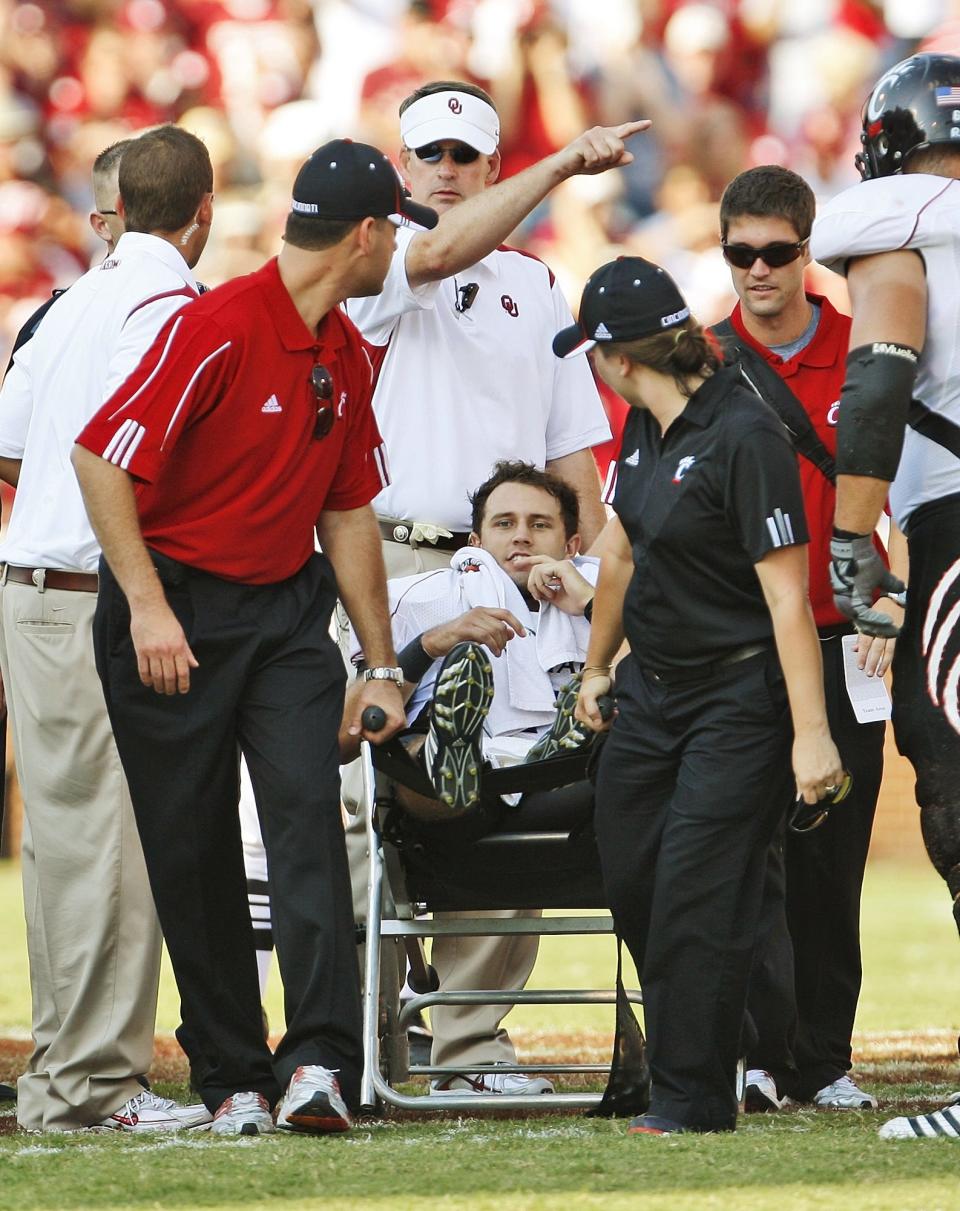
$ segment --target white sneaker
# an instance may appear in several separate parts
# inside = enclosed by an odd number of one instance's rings
[[[462,1074],[434,1081],[431,1086],[431,1092],[442,1095],[498,1094],[530,1096],[534,1095],[551,1094],[555,1092],[553,1084],[546,1077],[529,1077],[525,1073],[511,1072],[504,1073]]]
[[[250,1091],[236,1093],[224,1100],[214,1116],[210,1129],[213,1134],[234,1134],[250,1136],[273,1133],[275,1128],[269,1105],[265,1097],[261,1094]]]
[[[955,1093],[943,1109],[925,1115],[895,1118],[882,1125],[878,1133],[881,1139],[904,1139],[941,1137],[960,1138],[960,1093]]]
[[[814,1104],[820,1108],[843,1109],[876,1109],[878,1105],[877,1099],[859,1088],[849,1076],[843,1075],[835,1081],[819,1090],[812,1099]]]
[[[757,1069],[747,1069],[745,1081],[744,1105],[746,1112],[760,1112],[777,1111],[783,1108],[786,1099],[782,1099],[779,1095],[776,1083],[771,1074],[765,1070]]]
[[[318,1065],[299,1066],[291,1080],[278,1107],[276,1124],[279,1129],[291,1131],[322,1134],[348,1131],[353,1123],[344,1101],[334,1072]]]
[[[145,1090],[127,1101],[112,1115],[100,1122],[96,1127],[129,1132],[172,1131],[209,1126],[212,1116],[203,1104],[181,1106],[170,1099],[162,1098],[150,1091]]]

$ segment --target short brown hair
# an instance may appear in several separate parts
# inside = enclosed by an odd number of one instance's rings
[[[179,127],[168,124],[146,132],[133,140],[123,152],[120,164],[119,187],[124,206],[126,231],[145,233],[178,231],[192,220],[205,194],[213,191],[213,169],[207,149],[200,139]]]
[[[707,376],[721,367],[723,360],[720,350],[697,321],[691,317],[681,326],[632,341],[604,343],[601,347],[605,355],[622,354],[635,363],[672,377],[681,393],[688,397],[691,393],[689,379],[698,376]]]
[[[425,97],[446,92],[462,92],[475,97],[486,103],[496,112],[496,107],[492,98],[483,88],[467,82],[451,80],[442,80],[429,83],[417,89],[403,100],[399,108],[399,115],[403,114],[411,105]]]
[[[721,238],[726,241],[731,220],[747,216],[784,219],[792,225],[800,241],[809,239],[815,214],[815,197],[809,185],[797,173],[778,165],[764,165],[743,171],[730,182],[724,191],[720,204],[720,218]]]
[[[283,238],[286,243],[299,248],[311,251],[321,251],[338,244],[361,220],[320,219],[291,212],[287,217]]]
[[[564,526],[565,536],[568,540],[579,531],[580,520],[578,495],[575,489],[558,476],[521,460],[500,460],[495,464],[493,473],[470,497],[472,512],[471,526],[474,533],[479,534],[484,518],[487,501],[494,490],[503,484],[516,483],[535,487],[547,493],[558,502]]]
[[[112,144],[99,153],[92,166],[93,175],[105,175],[116,168],[124,153],[135,140],[129,137]]]

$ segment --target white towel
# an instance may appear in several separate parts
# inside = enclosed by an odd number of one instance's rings
[[[451,558],[451,567],[459,573],[462,593],[469,608],[480,607],[508,609],[530,630],[525,637],[516,636],[508,640],[503,656],[491,658],[495,682],[495,692],[487,725],[488,731],[495,736],[533,727],[549,726],[554,716],[555,693],[549,670],[565,663],[583,663],[589,638],[589,625],[584,618],[568,615],[550,603],[541,603],[539,611],[530,611],[517,587],[489,553],[481,548],[464,547]],[[589,561],[580,571],[592,579],[596,561]]]

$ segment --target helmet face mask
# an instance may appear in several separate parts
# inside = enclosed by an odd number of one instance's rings
[[[876,84],[864,106],[861,139],[863,150],[854,159],[863,180],[900,173],[911,155],[922,148],[940,144],[954,144],[960,149],[960,58],[946,55],[917,54],[896,64]]]

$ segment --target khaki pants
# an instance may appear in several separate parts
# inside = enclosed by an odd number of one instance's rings
[[[142,1090],[135,1077],[148,1071],[152,1060],[161,938],[125,780],[113,738],[94,661],[91,633],[96,594],[48,589],[0,581],[0,654],[24,809],[22,869],[32,1000],[34,1051],[18,1084],[18,1123],[27,1130],[65,1130],[94,1125]]]
[[[441,991],[473,989],[522,989],[531,975],[537,954],[538,936],[517,936],[494,938],[439,937],[432,941],[431,962],[439,974]],[[468,1071],[471,1063],[515,1062],[516,1054],[507,1032],[500,1025],[511,1006],[498,1005],[456,1006],[435,1006],[430,1014],[434,1038],[432,1061],[436,1065],[461,1066]],[[451,553],[426,546],[414,549],[404,543],[384,542],[383,549],[388,579],[449,566]],[[365,833],[355,816],[347,828],[347,845],[358,922],[366,919],[367,854]],[[495,913],[437,914],[439,920],[482,915],[510,918],[539,916],[538,909]]]

